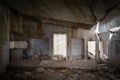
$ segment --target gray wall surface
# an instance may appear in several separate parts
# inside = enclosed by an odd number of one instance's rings
[[[103,43],[103,46],[100,46],[104,48],[103,49],[104,54],[106,54],[108,58],[109,61],[115,66],[120,68],[120,54],[119,56],[120,52],[120,44],[119,46],[120,38],[120,31],[116,32],[118,33],[113,33],[113,35],[110,40],[110,34],[109,30],[112,28],[116,27],[120,27],[120,12],[119,8],[114,8],[116,9],[112,10],[112,12],[107,16],[105,20],[101,21],[100,22],[98,30],[100,35],[100,39]],[[90,35],[93,40],[95,40],[95,33],[92,32],[96,32],[95,31],[97,24],[90,30],[91,35]]]
[[[43,38],[49,39],[49,53],[52,57],[53,53],[53,34],[56,33],[66,33],[67,35],[67,58],[71,58],[69,57],[73,54],[72,53],[71,51],[73,47],[72,48],[72,44],[71,39],[73,38],[86,39],[86,38],[88,35],[88,30],[80,29],[81,28],[75,29],[73,32],[73,29],[64,27],[62,26],[55,25],[49,24],[42,24],[43,34]],[[81,49],[84,49],[84,45],[83,47],[84,43],[81,45],[81,42],[79,46],[83,48],[80,48],[80,52],[78,53],[82,53],[84,51]]]
[[[4,71],[6,67],[9,62],[9,10],[1,4],[0,5],[0,72],[3,72]]]
[[[70,29],[68,28],[66,28],[62,26],[55,25],[47,24],[42,24],[43,34],[44,34],[43,38],[45,38],[49,39],[49,55],[53,56],[53,34],[56,33],[66,33],[68,37],[68,41],[69,39],[70,34],[69,33]],[[68,46],[68,52],[70,48],[69,47],[69,43]],[[70,38],[71,38],[71,37],[70,36]]]
[[[31,52],[33,56],[33,54],[42,55],[42,54],[45,55],[45,54],[49,55],[49,40],[47,39],[48,40],[42,39],[31,39]]]
[[[71,54],[70,59],[72,60],[76,59],[74,60],[78,60],[83,59],[84,53],[84,39],[77,39],[73,38],[75,39],[71,39]]]

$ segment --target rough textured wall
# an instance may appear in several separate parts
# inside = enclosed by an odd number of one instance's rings
[[[77,31],[77,38],[84,38],[84,29],[78,28]]]
[[[78,38],[82,39],[86,39],[86,37],[88,34],[88,30],[80,29],[81,28],[75,29],[68,28],[61,26],[49,24],[42,24],[43,33],[43,37],[41,38],[49,39],[49,53],[52,57],[53,51],[53,34],[56,33],[66,33],[67,35],[67,42],[68,40],[67,44],[67,48],[68,46],[67,51],[67,53],[68,59],[71,55],[71,50],[72,46],[71,48],[72,43],[71,45],[71,39],[73,38],[78,39]]]
[[[101,33],[106,32],[110,29],[114,27],[119,27],[120,25],[120,11],[119,7],[117,8],[116,8],[113,10],[112,11],[106,18],[105,20],[101,21],[99,27],[100,25],[99,29],[100,34]]]
[[[23,33],[22,24],[22,19],[23,19],[21,15],[17,13],[11,11],[10,16],[10,22],[11,20],[10,25],[10,40],[13,41],[14,40],[15,41],[24,40],[25,37],[24,37],[22,33]]]
[[[33,38],[33,40],[32,38],[30,42],[31,44],[31,51],[32,55],[44,56],[47,55],[49,56],[49,40],[47,39],[39,39]]]
[[[41,38],[42,34],[42,30],[41,23],[36,22],[32,20],[29,20],[20,15],[19,13],[11,12],[10,18],[11,22],[10,24],[11,28],[10,32],[11,36],[10,34],[10,40],[20,41],[23,40],[27,40],[33,38]]]
[[[53,34],[56,33],[67,33],[68,39],[69,40],[71,39],[69,39],[70,37],[70,30],[71,29],[60,26],[48,24],[42,24],[43,34],[43,38],[49,39],[49,53],[52,57],[53,51]],[[68,48],[69,46],[71,44],[68,44]],[[67,42],[69,43],[71,42]],[[69,49],[68,50],[69,52]]]
[[[120,34],[118,34],[118,33],[113,35],[111,39],[110,36],[110,32],[108,32],[108,30],[115,27],[119,27],[120,25],[120,13],[119,8],[117,8],[113,10],[104,21],[100,22],[100,25],[99,30],[101,34],[101,38],[103,42],[104,41],[109,44],[106,45],[109,45],[105,48],[103,49],[109,50],[105,52],[108,54],[108,58],[113,65],[119,67],[120,67],[120,58],[119,60],[120,56],[119,54],[120,52],[120,47],[119,43],[120,39]]]
[[[33,48],[35,44],[38,44],[34,42],[34,45],[31,41],[31,39],[40,39],[42,36],[42,28],[41,23],[39,23],[30,19],[26,18],[22,16],[18,13],[14,12],[11,12],[10,19],[11,20],[10,25],[11,29],[10,30],[10,41],[27,41],[28,43],[28,48],[23,50],[24,49],[12,49],[10,50],[11,60],[22,59],[25,58],[30,58],[35,55],[36,52],[33,52],[32,48]],[[38,47],[39,47],[41,46],[40,43]],[[37,48],[37,47],[35,48],[36,50]],[[12,57],[15,58],[13,59],[12,58]],[[13,57],[18,57],[16,58]]]
[[[70,60],[78,60],[83,59],[84,53],[84,39],[80,38],[72,38],[71,41],[71,51]]]
[[[5,69],[5,68],[9,62],[9,10],[1,4],[0,5],[0,72],[4,71]]]
[[[120,37],[119,30],[116,34],[112,34],[114,35],[110,38],[110,32],[108,30],[115,27],[119,27],[120,25],[120,9],[119,11],[120,8],[118,7],[114,9],[110,12],[110,13],[106,18],[105,20],[101,21],[100,20],[100,24],[98,30],[99,34],[100,32],[100,37],[101,41],[105,44],[103,44],[104,50],[103,48],[104,53],[108,56],[106,56],[108,59],[114,66],[119,67],[120,67],[120,54],[119,56],[120,50],[120,44],[119,46]],[[97,25],[95,25],[91,30],[90,32],[93,33],[91,32],[95,31],[95,29]],[[91,38],[95,38],[96,37],[91,35]]]
[[[29,39],[34,38],[41,38],[43,33],[42,32],[42,27],[41,23],[36,22],[31,20],[25,19],[23,19],[23,26],[22,24],[23,31],[23,35],[25,35],[25,37]]]

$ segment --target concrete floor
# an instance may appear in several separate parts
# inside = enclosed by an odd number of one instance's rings
[[[30,61],[26,60],[23,60],[19,61],[15,61],[10,63],[7,72],[6,72],[2,74],[0,74],[0,80],[120,80],[120,74],[113,73],[115,72],[114,69],[109,69],[107,65],[105,65],[101,64],[103,65],[94,64],[96,63],[92,60],[85,60],[69,61],[56,61],[46,60],[42,61],[36,60],[33,61],[29,60]]]
[[[9,67],[14,68],[22,68],[20,67],[27,68],[32,68],[41,67],[46,68],[44,67],[51,68],[68,68],[72,69],[70,68],[75,69],[93,69],[97,67],[97,65],[94,60],[67,60],[63,61],[51,60],[45,60],[41,61],[37,60],[23,60],[19,61],[15,61],[10,63],[9,66]]]

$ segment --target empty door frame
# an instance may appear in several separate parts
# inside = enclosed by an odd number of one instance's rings
[[[56,55],[62,55],[63,57],[67,57],[67,34],[65,33],[54,33],[53,36],[53,56]]]

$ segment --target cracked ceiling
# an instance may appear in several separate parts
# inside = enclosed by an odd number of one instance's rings
[[[12,9],[13,9],[24,15],[30,16],[36,18],[37,20],[41,20],[42,18],[43,22],[44,22],[56,24],[60,24],[64,26],[71,25],[75,27],[81,26],[85,28],[86,29],[88,29],[92,27],[92,25],[96,24],[96,22],[100,20],[104,20],[109,13],[115,8],[119,6],[120,2],[119,0],[1,0],[2,2]]]

